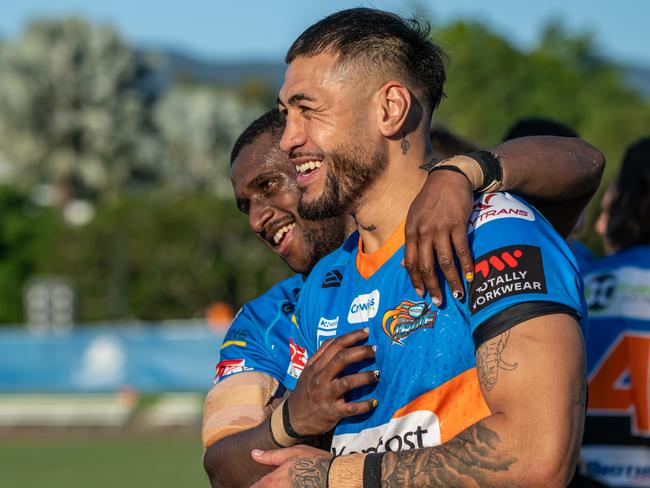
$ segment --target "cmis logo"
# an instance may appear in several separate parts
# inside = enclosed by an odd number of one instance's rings
[[[433,328],[437,317],[437,311],[430,311],[430,306],[424,302],[412,302],[404,299],[397,308],[387,311],[384,315],[382,321],[382,328],[384,332],[391,340],[394,343],[404,346],[403,340],[418,329],[427,328]]]
[[[366,322],[371,318],[373,318],[377,315],[380,298],[380,294],[379,290],[375,290],[370,293],[357,296],[351,304],[348,315],[348,323],[359,323]]]

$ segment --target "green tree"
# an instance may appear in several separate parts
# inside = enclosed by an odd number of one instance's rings
[[[16,181],[23,184],[62,182],[72,183],[77,189],[112,190],[131,183],[155,179],[160,152],[155,133],[152,129],[149,117],[150,100],[145,88],[151,69],[110,27],[92,24],[78,17],[59,20],[38,20],[29,24],[18,39],[6,41],[0,51],[0,151],[14,164]]]
[[[54,247],[41,264],[41,271],[70,277],[80,291],[80,320],[85,321],[132,318],[151,320],[175,318],[201,317],[210,303],[223,300],[235,305],[241,305],[264,291],[279,279],[289,274],[286,266],[255,239],[242,215],[237,211],[231,199],[223,200],[207,192],[197,192],[190,194],[163,191],[153,194],[132,193],[119,195],[99,204],[96,219],[85,227],[62,227]]]

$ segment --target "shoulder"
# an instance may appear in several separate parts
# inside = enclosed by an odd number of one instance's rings
[[[354,231],[341,246],[321,259],[312,270],[305,281],[304,289],[323,288],[323,289],[340,287],[343,277],[343,272],[350,260],[354,258],[355,253],[358,247],[358,233]]]

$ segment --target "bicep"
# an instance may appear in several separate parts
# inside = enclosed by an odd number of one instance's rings
[[[579,325],[573,316],[565,314],[554,314],[532,318],[516,325],[497,336],[482,343],[477,349],[476,358],[480,385],[486,401],[493,415],[493,423],[522,447],[536,446],[542,450],[554,445],[556,449],[577,449],[581,435],[584,415],[584,391],[585,357],[583,340]]]
[[[208,447],[223,438],[257,426],[269,415],[272,409],[271,403],[278,390],[279,383],[275,378],[263,373],[248,372],[238,374],[224,380],[214,386],[207,395],[204,406],[204,412],[202,428],[202,437],[204,448]]]

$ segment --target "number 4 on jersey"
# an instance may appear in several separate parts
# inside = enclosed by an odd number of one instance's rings
[[[596,412],[633,415],[631,429],[633,434],[650,438],[649,383],[650,351],[650,335],[627,334],[621,336],[596,368],[589,381],[589,412]]]

